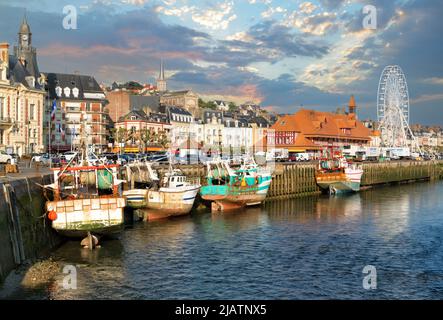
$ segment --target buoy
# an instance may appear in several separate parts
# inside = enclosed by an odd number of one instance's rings
[[[48,214],[48,219],[52,221],[53,221],[57,220],[57,216],[58,217],[56,212],[54,211],[50,211]]]

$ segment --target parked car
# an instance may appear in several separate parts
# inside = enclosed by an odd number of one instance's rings
[[[116,164],[123,165],[127,164],[128,162],[127,158],[122,155],[118,155],[117,157]]]
[[[135,154],[132,154],[126,153],[118,156],[121,157],[119,158],[125,159],[127,163],[133,162],[134,161],[136,157],[135,158]]]
[[[310,159],[310,157],[308,153],[296,153],[296,161],[309,161]]]
[[[12,162],[13,158],[12,156],[3,151],[0,151],[0,163],[4,163],[9,164]]]
[[[148,159],[149,155],[147,154],[139,153],[141,154],[136,154],[135,156],[135,160],[140,161],[144,161]]]
[[[62,160],[60,156],[53,154],[46,154],[40,157],[42,163],[47,166],[58,166],[61,164]],[[67,160],[63,157],[63,158],[65,161]]]
[[[12,153],[10,155],[16,164],[17,163],[18,163],[20,159],[20,156],[18,154]]]
[[[169,160],[168,154],[164,152],[158,152],[150,154],[147,159],[148,161],[157,162],[168,162]],[[180,159],[182,158],[176,157],[175,160],[180,163]]]
[[[43,158],[44,154],[33,153],[35,154],[31,154],[31,162],[38,162],[38,163],[42,162],[42,156]]]
[[[77,153],[73,151],[68,151],[70,152],[65,152],[63,155],[67,161],[70,161],[75,157]]]
[[[100,155],[100,158],[105,159],[105,162],[109,164],[110,163],[117,163],[118,159],[118,154],[112,153],[104,153]]]

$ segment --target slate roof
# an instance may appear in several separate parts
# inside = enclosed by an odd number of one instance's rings
[[[168,123],[168,118],[166,114],[162,113],[151,113],[149,116],[149,118],[151,122]]]
[[[10,54],[9,59],[9,73],[8,77],[10,81],[14,84],[18,84],[18,83],[22,84],[26,87],[32,89],[43,89],[43,86],[38,83],[38,79],[40,75],[31,74],[28,70],[32,70],[32,68],[27,68],[18,60],[16,56]],[[27,81],[26,82],[26,77],[30,77],[28,76],[33,76],[35,80],[35,87],[31,87]]]
[[[192,116],[192,114],[190,112],[183,108],[174,106],[169,106],[167,109],[168,113],[172,114],[172,113],[181,115]]]
[[[118,122],[123,122],[126,120],[131,120],[131,117],[135,116],[136,118],[136,120],[146,121],[150,120],[149,119],[145,112],[136,110],[132,110],[125,115],[119,118]]]
[[[258,116],[260,117],[255,117],[250,120],[250,123],[254,123],[257,124],[258,127],[265,128],[270,126],[270,124],[264,117]]]
[[[243,127],[244,128],[249,127],[249,122],[244,119],[226,119],[224,122],[225,127],[232,128],[239,127],[239,128]],[[237,126],[236,124],[237,122]]]
[[[213,117],[215,116],[217,119],[218,120],[223,121],[223,112],[221,111],[213,110],[209,109],[205,109],[204,111],[203,109],[203,121],[204,123],[208,123],[211,122]]]
[[[103,91],[97,82],[94,77],[86,75],[67,74],[55,73],[45,73],[47,79],[50,99],[59,98],[66,98],[72,100],[83,100],[88,99],[83,95],[86,93],[100,93],[104,95]],[[63,89],[67,87],[70,88],[71,92],[70,97],[65,97]],[[59,97],[56,96],[55,90],[58,86],[62,88],[62,95]],[[79,91],[78,97],[76,99],[73,95],[71,90],[76,87]],[[91,100],[97,100],[96,98]]]
[[[131,110],[143,110],[144,107],[149,107],[154,111],[158,112],[160,108],[160,97],[158,96],[147,96],[131,95],[129,96],[130,100],[130,104]]]
[[[167,97],[170,96],[185,95],[183,94],[193,93],[192,90],[185,90],[181,91],[169,91],[163,94],[163,96]]]

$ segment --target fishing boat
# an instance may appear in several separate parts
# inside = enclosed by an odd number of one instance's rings
[[[128,184],[130,189],[123,191],[123,195],[127,198],[127,206],[133,209],[143,209],[147,208],[148,202],[148,192],[150,188],[157,188],[160,180],[156,171],[152,168],[152,163],[148,162],[134,162],[126,165],[126,176]]]
[[[201,186],[198,178],[194,179],[186,177],[181,170],[172,168],[172,164],[161,180],[153,168],[151,163],[147,162],[143,165],[148,169],[145,172],[150,176],[145,178],[147,183],[145,188],[135,188],[130,190],[124,191],[124,195],[127,199],[129,206],[135,209],[141,209],[144,214],[144,219],[148,221],[166,218],[173,216],[177,216],[189,214],[193,206],[199,190]]]
[[[331,148],[323,151],[323,154],[319,161],[318,167],[316,171],[316,181],[319,186],[331,194],[334,194],[350,192],[356,192],[360,190],[361,179],[363,174],[362,168],[357,164],[348,162],[341,152]]]
[[[82,156],[78,162],[73,161],[80,155],[78,153],[66,166],[52,169],[54,178],[54,183],[43,186],[45,190],[51,190],[53,199],[46,202],[47,217],[52,221],[52,227],[63,236],[75,238],[86,237],[82,243],[91,248],[98,244],[98,238],[105,235],[117,234],[124,228],[124,209],[126,205],[126,199],[121,195],[120,186],[125,180],[118,179],[119,165],[107,165],[103,163],[95,165]]]
[[[272,178],[269,171],[256,165],[253,161],[243,164],[239,169],[235,170],[230,166],[227,160],[214,160],[207,163],[207,185],[203,186],[200,191],[202,199],[211,201],[211,210],[214,212],[238,209],[247,206],[251,206],[260,204],[265,200]]]

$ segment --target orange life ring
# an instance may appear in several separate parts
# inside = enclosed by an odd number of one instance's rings
[[[48,219],[52,221],[55,221],[58,217],[56,212],[54,211],[50,211],[48,214]]]

